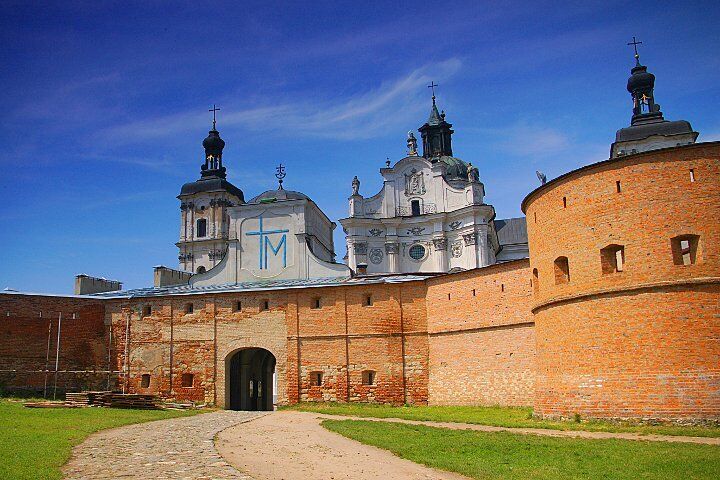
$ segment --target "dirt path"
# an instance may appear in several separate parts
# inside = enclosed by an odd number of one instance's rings
[[[714,437],[703,437],[681,436],[649,434],[645,435],[633,433],[624,433],[558,430],[535,428],[523,428],[490,426],[474,424],[447,422],[420,421],[392,418],[383,418],[361,417],[321,414],[312,414],[319,418],[326,419],[337,419],[360,420],[384,422],[401,423],[459,430],[471,430],[487,432],[505,432],[545,436],[593,439],[617,439],[643,441],[690,443],[720,446],[720,438]]]
[[[365,445],[324,429],[317,414],[291,411],[280,411],[222,431],[217,435],[215,445],[220,454],[232,465],[257,480],[371,480],[376,479],[389,480],[427,480],[431,479],[454,480],[467,480],[467,478],[456,474],[435,470],[400,458],[385,450]]]

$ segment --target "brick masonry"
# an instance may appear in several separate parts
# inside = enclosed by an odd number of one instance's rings
[[[720,199],[720,143],[709,143],[645,153],[589,166],[564,175],[529,194],[522,205],[527,215],[531,258],[413,282],[123,299],[102,299],[5,293],[0,296],[0,386],[5,390],[30,388],[39,391],[54,380],[58,314],[63,312],[58,377],[58,389],[110,388],[226,406],[231,379],[226,377],[230,357],[241,348],[262,347],[275,355],[279,404],[303,401],[352,401],[400,404],[533,405],[537,415],[690,420],[720,420]],[[700,235],[695,265],[677,265],[670,239],[683,234]],[[611,244],[624,246],[623,271],[604,274],[600,251]],[[569,281],[563,284],[555,266],[557,257],[567,257]],[[376,374],[371,386],[362,381],[368,371]],[[322,373],[322,385],[313,385],[312,376]],[[143,375],[149,375],[149,386],[143,387]]]
[[[531,269],[538,275],[533,307],[537,341],[537,379],[534,406],[537,415],[635,418],[720,419],[720,195],[720,143],[715,142],[649,152],[590,166],[565,175],[530,194],[523,203],[528,222]],[[676,265],[670,238],[687,234],[699,235],[700,239],[695,265]],[[621,272],[603,273],[600,250],[610,245],[624,245],[624,266]],[[570,282],[556,284],[554,262],[560,255],[568,258]]]

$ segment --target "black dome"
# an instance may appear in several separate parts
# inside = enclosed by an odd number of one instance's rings
[[[639,65],[632,69],[632,74],[628,80],[627,87],[628,92],[632,93],[635,91],[643,89],[654,89],[655,76],[651,73],[647,72],[647,67]]]
[[[220,155],[225,145],[225,141],[220,138],[218,130],[214,130],[209,131],[209,135],[203,140],[203,146],[205,150],[207,155]]]

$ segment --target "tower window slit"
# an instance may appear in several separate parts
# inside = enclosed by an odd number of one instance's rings
[[[695,182],[695,176],[694,169],[690,169],[689,171],[690,175],[690,182]]]
[[[621,193],[621,183],[620,181],[616,181],[616,189],[617,193]]]

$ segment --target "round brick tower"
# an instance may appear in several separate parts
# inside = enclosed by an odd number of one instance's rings
[[[537,378],[534,407],[536,414],[544,416],[665,419],[699,421],[720,419],[720,141],[663,149],[612,159],[575,170],[546,183],[529,194],[521,204],[527,218],[534,301],[533,312],[536,324]]]

